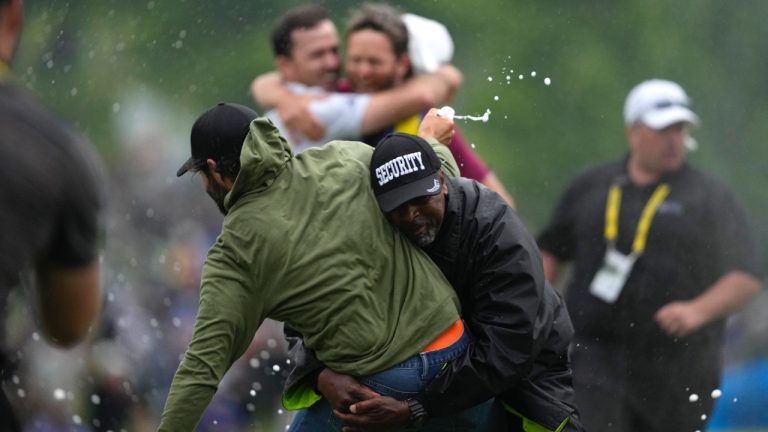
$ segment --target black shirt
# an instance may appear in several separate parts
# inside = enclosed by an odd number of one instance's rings
[[[60,268],[68,268],[86,265],[95,260],[99,227],[98,214],[101,204],[101,166],[90,147],[23,90],[0,82],[0,209],[0,312],[5,310],[5,303],[9,290],[20,283],[22,273],[40,263]],[[5,430],[22,430],[4,394],[0,391],[0,422]],[[8,374],[10,366],[0,349],[0,374],[4,378]],[[5,332],[0,323],[0,334]]]
[[[98,233],[98,211],[101,205],[101,167],[91,148],[24,91],[0,82],[0,160],[2,164],[0,171],[0,263],[0,289],[5,289],[18,283],[21,270],[45,261],[55,266],[74,267],[91,263],[95,258]]]
[[[686,353],[717,359],[721,345],[723,320],[711,324],[691,335],[682,343],[663,332],[652,318],[657,310],[671,301],[689,300],[703,293],[718,279],[729,272],[739,270],[759,276],[755,248],[748,230],[744,212],[727,189],[712,177],[687,165],[660,180],[670,185],[670,193],[658,208],[651,223],[645,251],[637,260],[622,291],[615,304],[608,304],[589,293],[589,285],[602,264],[606,249],[604,234],[605,212],[608,191],[613,182],[620,181],[622,190],[617,248],[623,254],[630,253],[641,212],[657,186],[638,187],[627,180],[626,159],[595,168],[576,178],[562,197],[549,224],[539,237],[539,247],[563,261],[574,261],[573,275],[567,291],[567,302],[576,332],[576,341],[584,341],[627,345],[634,355],[642,357],[655,353],[694,350]]]

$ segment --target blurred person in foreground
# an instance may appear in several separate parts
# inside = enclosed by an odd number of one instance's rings
[[[591,430],[638,431],[686,431],[703,430],[713,407],[712,391],[718,388],[722,366],[722,341],[726,317],[749,301],[761,288],[754,247],[742,208],[721,182],[686,163],[690,126],[699,123],[685,91],[675,82],[655,79],[639,83],[628,95],[623,109],[630,152],[625,158],[593,168],[574,179],[560,200],[550,221],[539,237],[546,277],[554,281],[562,262],[573,261],[573,273],[565,293],[575,328],[574,348],[572,354],[575,389],[584,424]]]
[[[64,347],[72,346],[85,336],[98,314],[100,302],[99,273],[97,254],[100,209],[102,204],[101,165],[93,151],[86,142],[24,90],[7,82],[9,67],[19,40],[23,17],[22,0],[0,0],[0,157],[5,165],[0,172],[0,304],[4,310],[9,291],[14,288],[35,289],[38,301],[37,310],[44,334],[55,344]],[[4,393],[0,392],[0,426],[5,430],[20,430],[19,422],[14,416]],[[0,351],[0,367],[5,378],[10,362]]]
[[[374,145],[387,133],[397,131],[415,134],[422,115],[427,110],[452,98],[461,81],[461,73],[449,64],[453,51],[453,43],[449,33],[442,24],[411,14],[400,15],[393,7],[382,4],[367,4],[354,11],[347,27],[347,45],[346,80],[339,80],[340,61],[336,28],[324,9],[315,5],[298,7],[289,11],[274,24],[272,39],[278,71],[256,77],[252,85],[252,94],[259,105],[276,108],[266,114],[288,138],[296,152],[335,139],[356,139]],[[463,176],[476,179],[497,192],[512,206],[514,201],[499,180],[457,131],[449,146]],[[324,52],[325,56],[316,55],[314,62],[303,60],[311,52]],[[323,60],[326,68],[314,67]]]
[[[319,372],[317,386],[334,405],[336,413],[350,430],[408,424],[415,411],[423,409],[423,418],[440,417],[495,397],[499,398],[499,407],[507,412],[506,420],[497,419],[490,430],[524,431],[536,427],[538,431],[582,431],[575,405],[568,351],[573,334],[570,318],[560,296],[545,280],[539,251],[534,239],[517,215],[498,195],[474,180],[447,176],[441,171],[439,158],[426,143],[411,135],[394,132],[377,144],[370,167],[372,184],[381,210],[395,227],[433,259],[456,291],[461,302],[462,315],[474,339],[462,356],[452,362],[409,403],[382,396],[355,403],[362,384],[353,378],[326,370]],[[393,176],[391,168],[402,159],[418,152],[424,154],[427,169]]]
[[[421,388],[445,363],[459,356],[471,339],[460,320],[456,295],[435,264],[425,254],[397,232],[381,214],[371,188],[368,169],[373,148],[361,142],[335,141],[295,156],[272,123],[241,104],[218,104],[201,115],[191,129],[191,158],[176,172],[180,176],[188,171],[199,172],[206,191],[225,216],[221,233],[206,257],[201,283],[200,302],[193,337],[172,382],[159,430],[192,430],[233,362],[242,355],[265,318],[281,321],[300,333],[319,360],[340,372],[354,375],[389,388],[396,397],[407,391]],[[451,166],[456,167],[447,149],[434,138],[446,143],[452,135],[452,121],[435,116],[436,110],[423,121],[419,132]],[[400,377],[392,367],[402,362],[420,362],[424,360],[428,366],[418,377]],[[463,430],[473,430],[472,416],[455,412],[454,422],[470,421]],[[409,163],[412,170],[418,162],[413,158]]]

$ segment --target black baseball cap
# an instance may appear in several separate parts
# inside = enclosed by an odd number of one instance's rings
[[[197,118],[191,130],[191,156],[177,171],[177,176],[181,176],[191,169],[202,166],[207,159],[220,160],[222,156],[232,156],[239,157],[242,146],[250,128],[250,123],[259,116],[255,111],[243,105],[221,102],[206,111]]]
[[[409,200],[419,197],[439,194],[441,187],[439,176],[441,162],[428,142],[419,136],[403,133],[393,133],[385,137],[377,144],[372,156],[370,168],[372,187],[382,212],[390,212]]]

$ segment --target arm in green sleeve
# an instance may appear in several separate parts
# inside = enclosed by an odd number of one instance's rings
[[[263,319],[261,306],[257,302],[259,296],[253,292],[252,284],[248,283],[247,272],[238,266],[236,261],[223,252],[218,243],[210,252],[203,271],[199,310],[196,318],[193,338],[173,379],[158,431],[192,431],[195,427],[217,389],[220,382],[235,360],[244,353]]]

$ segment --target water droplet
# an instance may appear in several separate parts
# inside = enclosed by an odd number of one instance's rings
[[[80,416],[78,415],[73,415],[72,419],[75,424],[80,425],[82,422],[82,420]]]
[[[278,409],[277,413],[280,415],[282,415],[284,413],[283,409]]]
[[[72,96],[76,96],[78,93],[78,89],[76,88],[72,88],[70,91],[70,95]]]
[[[722,391],[719,389],[714,389],[711,393],[711,397],[714,399],[716,399],[722,396]]]
[[[544,80],[544,84],[548,86],[551,84],[551,79],[548,77],[547,76]]]
[[[63,389],[59,388],[58,388],[54,390],[53,395],[54,399],[59,400],[64,400],[66,397],[66,393]]]
[[[24,389],[19,388],[17,391],[17,394],[19,398],[25,398],[26,394]]]
[[[491,82],[493,81],[493,78],[490,76],[488,76],[487,79],[490,83]]]
[[[701,420],[703,421],[707,419],[707,415],[706,414],[702,414],[701,416]]]
[[[101,397],[97,394],[92,394],[90,400],[91,398],[91,402],[95,405],[99,405],[101,401],[100,398]]]
[[[250,392],[249,392],[252,397],[255,397],[257,393],[254,389],[251,389]]]
[[[535,77],[537,75],[536,71],[532,71],[530,74],[531,77]]]
[[[272,366],[272,370],[276,372],[279,372],[280,370],[280,366],[276,364]]]
[[[494,96],[494,100],[497,101],[499,100],[499,96]]]
[[[177,317],[173,317],[172,319],[172,323],[174,327],[180,327],[181,323],[181,322],[180,318]]]
[[[519,80],[523,80],[524,79],[524,75],[522,74],[521,74],[518,76]]]
[[[699,397],[697,394],[693,393],[689,396],[689,400],[690,402],[694,402],[698,401]]]
[[[254,357],[249,360],[249,363],[250,367],[254,368],[258,368],[260,365],[260,360]]]

